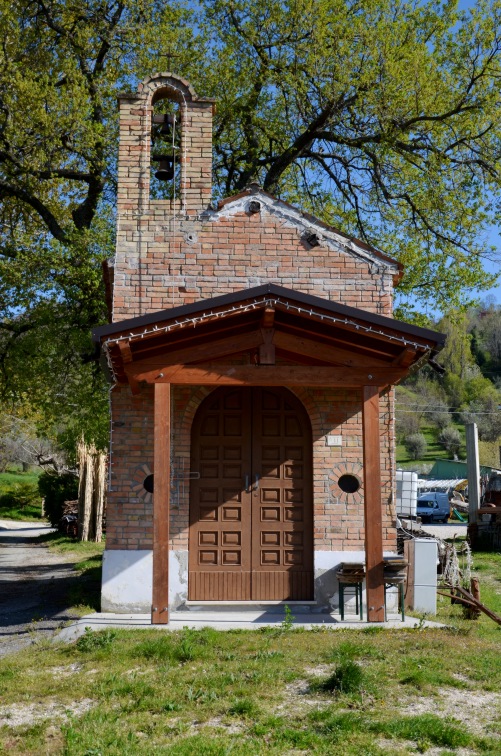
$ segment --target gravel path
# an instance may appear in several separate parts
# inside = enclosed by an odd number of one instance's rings
[[[68,589],[75,585],[79,576],[73,569],[74,559],[53,553],[43,544],[36,541],[36,537],[51,530],[48,525],[0,520],[0,657],[18,650],[51,635],[68,621],[78,617],[68,611]]]

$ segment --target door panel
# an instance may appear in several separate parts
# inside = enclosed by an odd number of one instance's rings
[[[304,408],[288,391],[254,388],[252,414],[254,420],[252,440],[253,489],[252,494],[252,595],[254,600],[307,600],[313,598],[312,493],[311,432]]]
[[[192,450],[192,470],[200,473],[200,479],[192,482],[190,500],[189,591],[189,598],[193,600],[251,600],[250,565],[251,495],[245,485],[245,479],[250,473],[250,393],[237,389],[221,392],[216,392],[207,399],[194,420]]]
[[[192,442],[192,471],[200,471],[200,479],[192,482],[190,501],[189,596],[190,600],[305,600],[313,598],[313,545],[311,432],[307,415],[299,401],[285,389],[238,388],[216,390],[200,407],[193,425]]]

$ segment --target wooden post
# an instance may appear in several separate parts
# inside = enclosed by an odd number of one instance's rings
[[[381,486],[380,455],[379,391],[376,386],[364,386],[362,407],[363,443],[365,545],[366,559],[366,578],[367,612],[368,622],[384,622],[385,617],[384,604],[384,576],[382,530]]]
[[[156,384],[154,390],[154,480],[153,507],[153,586],[151,620],[151,624],[168,624],[169,616],[169,578],[168,574],[169,556],[170,479],[170,462],[171,446],[170,441],[171,425],[170,420],[171,386],[167,384]]]

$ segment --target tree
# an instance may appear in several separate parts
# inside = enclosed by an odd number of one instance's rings
[[[501,395],[491,384],[492,390],[472,400],[461,414],[462,420],[465,424],[472,423],[476,423],[478,427],[478,435],[480,440],[494,442],[501,436]]]
[[[497,214],[488,192],[498,193],[499,115],[498,81],[501,49],[500,3],[481,2],[470,12],[457,12],[456,3],[406,3],[395,0],[371,0],[361,3],[344,0],[253,0],[214,0],[205,3],[210,23],[222,42],[212,47],[210,71],[206,72],[219,99],[215,149],[217,186],[224,195],[244,187],[250,179],[258,177],[264,188],[299,202],[327,221],[398,256],[407,268],[400,292],[444,309],[460,301],[463,288],[487,283],[480,259],[491,252],[479,237],[479,227]]]
[[[459,451],[462,442],[461,435],[458,429],[452,426],[447,426],[442,429],[439,435],[439,442],[446,450],[450,454],[455,458]]]
[[[147,0],[116,2],[68,2],[64,0],[0,0],[0,200],[0,398],[9,411],[29,395],[32,406],[42,409],[40,431],[72,445],[82,432],[103,448],[107,439],[107,392],[90,337],[90,328],[107,320],[100,263],[113,252],[113,205],[115,188],[116,118],[116,92],[130,86],[139,62],[138,50],[148,47],[156,62],[149,60],[148,73],[160,64],[160,53],[174,37],[188,58],[190,30],[183,31],[181,23],[186,14],[174,2],[167,6]]]
[[[152,71],[172,68],[191,80],[200,93],[219,99],[215,127],[215,184],[217,195],[232,195],[256,177],[266,189],[310,210],[326,221],[400,259],[407,269],[399,291],[411,303],[418,300],[442,307],[461,303],[469,288],[492,281],[482,270],[482,260],[491,253],[479,231],[496,217],[500,179],[497,168],[501,104],[498,95],[501,53],[501,3],[480,1],[471,11],[458,12],[454,2],[409,4],[398,0],[209,0],[202,0],[196,9],[190,4],[152,0],[0,0],[0,199],[0,390],[7,401],[17,401],[28,383],[36,384],[42,372],[53,377],[62,363],[75,386],[82,370],[85,402],[103,391],[89,337],[90,327],[106,320],[99,264],[113,251],[116,139],[116,92],[131,88]],[[58,380],[43,382],[48,404],[71,414],[71,398]],[[35,365],[23,357],[36,355]]]
[[[427,448],[427,444],[426,439],[423,434],[417,433],[407,437],[404,442],[404,445],[411,459],[416,460],[422,458],[426,452]]]

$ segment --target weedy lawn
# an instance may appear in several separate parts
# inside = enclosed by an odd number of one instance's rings
[[[159,630],[88,633],[72,646],[38,645],[0,662],[0,752],[11,754],[65,754],[72,756],[165,754],[211,756],[265,754],[343,754],[361,756],[425,753],[434,756],[501,753],[501,629],[485,616],[476,621],[464,620],[461,608],[444,598],[440,604],[440,618],[450,623],[447,629],[420,629],[413,631],[387,631],[382,629],[297,631],[287,623],[265,632],[190,630],[172,633]],[[476,555],[475,560],[481,580],[482,598],[496,611],[501,611],[501,555]]]

